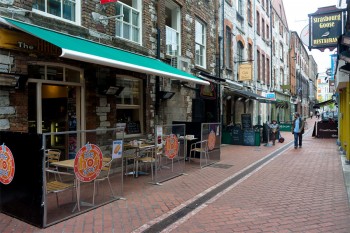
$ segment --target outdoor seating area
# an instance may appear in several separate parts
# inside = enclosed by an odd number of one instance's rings
[[[35,222],[29,217],[21,217],[24,221],[43,228],[114,201],[128,197],[130,187],[134,185],[142,186],[151,184],[157,185],[182,175],[187,171],[203,167],[220,160],[219,150],[220,140],[215,138],[220,137],[218,125],[205,124],[198,139],[193,135],[187,135],[183,124],[178,125],[158,126],[157,133],[152,137],[140,135],[136,137],[124,138],[124,134],[116,133],[116,129],[109,129],[85,131],[71,131],[57,134],[66,134],[67,137],[84,138],[83,143],[76,145],[77,149],[73,158],[71,151],[45,147],[46,143],[55,137],[55,133],[45,133],[39,136],[33,145],[43,149],[37,150],[37,160],[33,160],[22,166],[38,167],[43,166],[42,174],[38,173],[37,180],[42,180],[42,184],[32,185],[34,192],[27,194],[38,199],[38,203],[28,202],[28,207],[35,204]],[[28,181],[28,175],[19,173],[24,183]],[[21,168],[21,160],[16,165]],[[10,214],[15,216],[22,211]],[[211,151],[209,146],[210,141],[212,146]],[[15,151],[15,160],[18,153]]]

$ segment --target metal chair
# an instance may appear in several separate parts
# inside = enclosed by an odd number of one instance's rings
[[[51,163],[60,161],[61,151],[57,149],[46,149],[45,152],[45,158],[46,168],[49,169],[58,171],[58,168],[56,166],[52,166]],[[54,174],[56,180],[56,175],[58,175],[58,176],[60,179],[61,180],[60,174],[56,174]]]
[[[47,173],[46,180],[47,178],[46,187],[46,194],[55,193],[56,197],[57,206],[59,207],[58,193],[71,189],[72,189],[73,192],[75,187],[76,187],[75,182],[75,176],[73,173],[63,172],[46,168],[46,175]],[[54,180],[48,180],[48,174],[54,174],[55,178]],[[56,175],[60,177],[60,181],[56,180]]]
[[[93,204],[94,206],[95,200],[95,196],[97,193],[97,187],[98,183],[103,181],[106,180],[108,181],[108,184],[113,197],[115,196],[113,191],[109,177],[113,160],[112,158],[104,157],[103,160],[103,165],[101,169],[101,171],[99,175],[94,181],[93,199],[92,205]]]
[[[200,154],[200,166],[203,167],[202,164],[202,157],[204,154],[205,164],[206,166],[208,163],[209,158],[208,145],[208,140],[201,140],[203,141],[196,142],[191,144],[190,155],[190,161],[191,159],[191,158],[195,158],[196,152]]]

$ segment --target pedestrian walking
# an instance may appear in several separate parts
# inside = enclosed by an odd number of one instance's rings
[[[295,119],[293,120],[292,127],[292,134],[294,134],[294,148],[297,149],[299,144],[299,148],[303,147],[302,146],[302,134],[304,133],[304,129],[305,123],[303,119],[301,118],[299,113],[295,113],[294,116]]]
[[[311,120],[313,117],[313,113],[314,112],[310,111],[310,116]]]
[[[320,112],[318,111],[316,111],[316,118],[319,119],[320,117]]]
[[[269,127],[271,131],[271,139],[273,143],[274,146],[275,144],[275,140],[279,138],[279,125],[278,125],[276,120],[272,120],[272,124],[269,124]]]

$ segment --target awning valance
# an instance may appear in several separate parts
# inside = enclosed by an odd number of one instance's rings
[[[233,92],[239,95],[249,99],[253,99],[258,101],[262,103],[270,103],[274,101],[271,101],[271,100],[267,98],[252,92],[243,90],[236,90]]]
[[[313,107],[314,109],[322,107],[326,105],[329,105],[336,102],[332,99],[329,100],[315,104]]]
[[[209,85],[209,82],[201,79],[190,74],[175,68],[157,59],[133,53],[85,39],[76,37],[33,25],[2,17],[0,17],[0,22],[16,28],[22,31],[46,41],[62,49],[61,57],[112,67],[144,73],[177,79],[188,82],[191,82],[203,85]]]

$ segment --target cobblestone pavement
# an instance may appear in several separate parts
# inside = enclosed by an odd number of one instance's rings
[[[219,163],[224,166],[211,166],[200,169],[191,163],[186,165],[186,174],[165,182],[161,186],[148,184],[146,177],[133,178],[127,177],[125,181],[124,194],[127,200],[119,200],[44,229],[37,228],[4,214],[0,214],[0,232],[127,232],[152,232],[152,226],[167,219],[172,219],[171,225],[165,223],[163,232],[344,232],[350,232],[350,212],[342,167],[341,157],[335,139],[315,139],[311,135],[315,119],[308,119],[309,128],[304,137],[303,148],[294,149],[291,143],[293,136],[290,132],[281,132],[286,142],[278,143],[274,146],[247,146],[223,145],[221,149],[221,159]],[[182,219],[176,214],[184,208],[207,194],[217,190],[217,194],[189,211]],[[222,184],[239,176],[236,182],[223,189],[219,190]],[[260,161],[265,161],[251,171],[241,175],[245,171]]]

